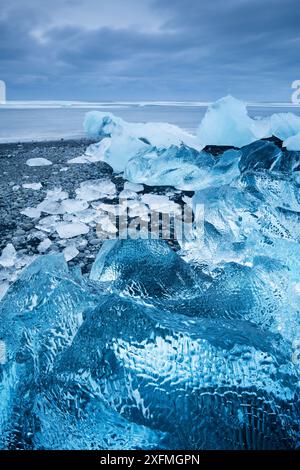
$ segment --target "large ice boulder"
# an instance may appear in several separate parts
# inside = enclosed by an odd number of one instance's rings
[[[94,447],[115,448],[137,448],[139,442],[147,448],[156,444],[161,448],[169,444],[173,448],[218,449],[284,449],[293,447],[297,440],[298,419],[296,402],[298,398],[294,384],[297,379],[296,366],[291,367],[289,358],[276,336],[246,321],[195,318],[191,319],[179,314],[172,314],[113,294],[104,297],[94,310],[89,311],[71,346],[60,357],[54,374],[39,394],[36,408],[42,430],[47,429],[48,422],[55,423],[55,415],[61,422],[64,415],[64,427],[50,427],[51,434],[41,433],[43,446],[52,447],[51,435],[60,441],[63,433],[69,435],[67,446],[71,447],[74,433],[79,446],[86,448],[86,442],[93,436]],[[110,413],[104,412],[110,422],[105,426],[102,417],[104,408],[110,409]],[[134,430],[126,422],[136,426],[137,435],[133,441],[129,442]],[[78,429],[85,429],[84,433],[78,439]]]
[[[93,144],[87,148],[87,154],[91,157],[97,160],[102,160],[108,163],[117,172],[123,171],[128,161],[137,155],[142,151],[154,146],[158,148],[167,148],[172,145],[176,145],[180,146],[182,143],[198,149],[199,145],[197,137],[185,131],[174,125],[163,123],[129,123],[117,117],[110,113],[105,113],[93,111],[86,114],[84,124],[84,128],[87,135],[94,138],[101,137],[105,138],[105,143]]]
[[[179,145],[182,143],[190,146],[194,148],[199,148],[199,144],[195,135],[193,135],[175,125],[159,122],[139,123],[131,122],[127,122],[120,118],[110,113],[106,113],[95,111],[87,112],[84,123],[84,128],[87,135],[94,138],[108,136],[114,137],[123,133],[142,140],[154,146],[161,148],[169,147],[171,145]]]
[[[209,106],[205,115],[200,124],[198,131],[198,136],[201,146],[204,147],[207,145],[216,145],[240,147],[244,146],[269,135],[269,121],[266,119],[252,119],[248,114],[246,104],[229,95],[217,101]]]

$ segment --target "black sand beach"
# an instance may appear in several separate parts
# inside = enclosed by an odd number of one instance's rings
[[[75,190],[82,181],[104,177],[111,174],[112,170],[107,164],[100,162],[92,164],[67,164],[67,161],[83,154],[85,149],[93,141],[82,139],[84,140],[65,140],[49,142],[14,143],[0,145],[0,226],[1,230],[0,251],[9,243],[13,244],[18,253],[33,255],[38,254],[37,247],[41,241],[37,236],[36,224],[38,220],[27,217],[20,212],[26,208],[35,206],[45,198],[46,191],[59,187],[68,192],[71,198],[75,197]],[[93,261],[95,253],[99,250],[99,240],[95,240],[96,235],[91,232],[86,236],[90,242],[94,239],[94,243],[89,243],[83,252],[76,257],[76,263],[82,263],[82,267],[88,270],[89,262]],[[31,167],[26,164],[27,159],[41,157],[51,161],[53,165]],[[48,235],[52,242],[51,252],[58,252],[62,250],[63,246],[59,244],[59,237],[56,233]],[[43,187],[39,190],[26,189],[21,186],[27,183],[41,183]]]

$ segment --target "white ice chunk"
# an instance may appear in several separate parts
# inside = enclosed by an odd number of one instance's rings
[[[284,141],[285,140],[299,133],[300,133],[300,117],[292,113],[280,113],[274,114],[270,117],[270,133]]]
[[[99,210],[107,212],[116,216],[124,215],[126,212],[126,210],[127,204],[115,204],[97,203],[91,205],[95,208],[95,209],[99,211]]]
[[[284,141],[283,146],[287,148],[287,150],[292,151],[300,151],[300,132],[297,134],[289,137]]]
[[[95,111],[93,111],[86,114],[84,124],[84,128],[87,135],[95,138],[103,136],[114,136],[123,134],[125,132],[126,134],[139,139],[143,139],[151,145],[164,148],[173,145],[179,145],[182,143],[195,148],[199,148],[196,136],[185,131],[174,125],[160,122],[138,123],[129,123],[120,118],[115,116],[111,113],[106,113]]]
[[[116,188],[114,183],[109,180],[104,180],[98,179],[96,180],[91,180],[85,181],[80,184],[80,188],[76,189],[77,198],[86,201],[92,201],[114,195],[116,194]]]
[[[98,226],[101,225],[100,226],[102,231],[112,234],[118,233],[117,232],[118,230],[112,220],[111,220],[109,215],[103,215],[100,220],[99,219]],[[99,227],[98,227],[97,228],[97,233],[99,237]]]
[[[69,196],[67,192],[63,190],[59,187],[57,187],[52,190],[48,190],[46,194],[46,199],[50,199],[54,201],[61,201],[68,198]]]
[[[34,218],[39,218],[41,214],[41,210],[38,208],[32,207],[28,207],[30,208],[26,208],[20,213],[22,214],[30,218],[36,219]]]
[[[40,183],[26,183],[21,186],[25,189],[40,190],[42,188],[42,184]]]
[[[54,200],[48,199],[46,199],[40,203],[37,207],[38,210],[45,213],[55,215],[60,215],[65,213],[65,210],[60,202]]]
[[[79,252],[75,246],[67,246],[63,251],[63,252],[65,259],[67,262],[75,258],[79,253]]]
[[[91,156],[96,157],[110,164],[114,171],[119,172],[123,171],[128,161],[141,152],[145,151],[152,146],[160,148],[165,148],[171,145],[179,145],[183,143],[194,148],[200,149],[197,137],[173,125],[165,123],[128,123],[110,113],[88,112],[85,118],[84,127],[87,134],[92,137],[112,137],[102,146],[102,141],[98,144],[93,144],[88,148],[86,153]]]
[[[45,166],[52,165],[52,162],[47,159],[43,158],[31,158],[26,161],[26,164],[31,167],[40,166]]]
[[[87,149],[84,155],[79,156],[67,161],[70,164],[78,164],[95,163],[101,161],[105,161],[105,154],[106,150],[110,147],[111,142],[111,138],[104,138],[98,143],[90,145]]]
[[[1,255],[0,258],[0,265],[4,267],[13,267],[15,264],[17,253],[14,247],[10,242],[3,250]]]
[[[83,210],[79,212],[76,213],[76,218],[79,221],[84,223],[89,224],[95,221],[97,221],[98,216],[99,218],[99,213],[97,210],[90,208],[89,209]],[[64,220],[66,220],[66,218],[64,215]],[[73,219],[74,221],[75,219],[75,218]]]
[[[89,204],[86,201],[78,199],[65,199],[62,203],[62,207],[64,210],[64,212],[71,213],[76,213],[84,210],[88,208]]]
[[[81,164],[90,163],[89,158],[89,157],[88,157],[84,155],[73,158],[67,161],[67,163],[72,164]]]
[[[169,213],[180,214],[181,212],[181,208],[178,204],[173,201],[172,201],[167,197],[163,195],[146,194],[141,196],[141,198],[144,203],[147,204],[152,211],[164,213]]]
[[[270,137],[270,124],[268,119],[255,120],[249,117],[245,103],[236,99],[231,96],[227,96],[219,100],[209,106],[203,119],[198,129],[198,137],[202,148],[208,145],[216,145],[242,147],[264,137]]]
[[[146,204],[143,203],[139,201],[131,200],[133,201],[128,201],[127,205],[129,209],[129,216],[132,218],[138,217],[144,221],[149,221],[150,219],[149,213],[149,209]]]
[[[1,282],[0,285],[0,300],[4,297],[9,287],[9,283],[7,282]],[[1,363],[1,343],[0,345],[0,365]]]
[[[72,238],[81,235],[87,234],[89,231],[89,227],[86,225],[82,223],[66,223],[62,222],[57,224],[57,232],[60,238]]]
[[[126,181],[124,184],[124,190],[127,190],[132,191],[138,193],[143,191],[144,190],[144,186],[142,184],[138,184],[129,182]]]
[[[138,198],[138,194],[132,190],[124,189],[124,190],[120,192],[119,197],[121,199],[136,199]]]
[[[50,239],[49,238],[45,238],[38,246],[37,248],[40,253],[45,253],[50,247],[52,243]]]
[[[37,226],[38,229],[48,233],[53,233],[56,229],[57,223],[60,219],[59,216],[55,215],[51,215],[53,216],[48,216],[43,218],[39,220],[39,222]]]

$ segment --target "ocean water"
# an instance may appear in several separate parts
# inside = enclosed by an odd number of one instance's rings
[[[19,142],[39,140],[53,140],[63,138],[79,138],[84,137],[83,126],[83,120],[86,112],[93,110],[112,112],[130,122],[168,122],[179,126],[184,129],[195,132],[207,108],[207,103],[189,102],[167,102],[121,103],[90,103],[50,102],[10,102],[5,105],[0,105],[0,143],[11,142]],[[300,108],[289,104],[282,105],[278,104],[260,104],[256,105],[249,105],[248,109],[250,116],[266,116],[274,113],[291,111],[300,116]]]

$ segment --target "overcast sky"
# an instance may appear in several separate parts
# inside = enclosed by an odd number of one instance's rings
[[[300,79],[300,0],[22,0],[0,0],[0,78],[7,82],[8,99],[129,100],[194,100],[211,101],[229,93],[249,101],[290,101],[292,80]]]

